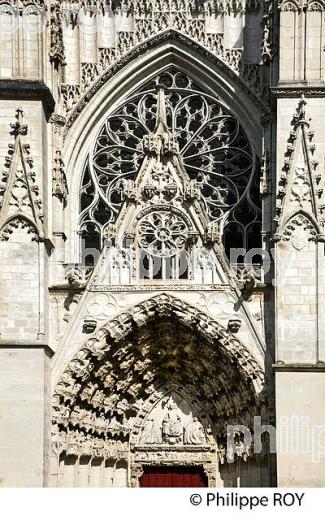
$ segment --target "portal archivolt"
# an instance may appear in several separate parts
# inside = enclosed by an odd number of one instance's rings
[[[227,425],[243,424],[251,429],[254,415],[262,416],[262,420],[268,420],[268,406],[265,394],[262,368],[237,339],[213,320],[191,307],[166,295],[161,295],[147,301],[112,321],[104,328],[100,329],[95,338],[90,339],[69,364],[56,386],[53,398],[53,456],[63,460],[68,456],[78,458],[86,456],[105,460],[119,453],[124,461],[132,459],[134,463],[144,450],[154,458],[157,452],[167,449],[182,452],[186,463],[188,448],[197,462],[207,452],[221,459],[225,457]]]

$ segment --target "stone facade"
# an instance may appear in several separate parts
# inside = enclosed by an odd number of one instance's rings
[[[146,466],[202,466],[210,486],[324,486],[324,460],[321,437],[325,414],[322,404],[325,388],[324,152],[325,146],[324,1],[216,0],[66,0],[0,0],[0,147],[1,169],[0,200],[0,486],[108,487],[139,486]],[[257,447],[256,417],[270,434],[277,427],[276,445],[267,433]],[[255,433],[249,442],[245,431]]]

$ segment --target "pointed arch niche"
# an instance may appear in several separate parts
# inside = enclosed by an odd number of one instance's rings
[[[67,131],[65,145],[65,158],[70,191],[68,243],[70,263],[78,262],[80,257],[79,240],[81,232],[87,235],[91,246],[95,248],[102,245],[102,228],[97,235],[98,228],[115,219],[108,214],[109,208],[101,190],[98,196],[99,205],[96,215],[102,222],[92,222],[87,230],[86,218],[82,224],[80,216],[80,191],[83,190],[84,201],[82,211],[87,210],[87,202],[91,203],[90,192],[93,172],[86,171],[90,155],[94,153],[98,139],[107,124],[121,111],[131,109],[131,105],[146,93],[149,106],[144,106],[146,114],[137,114],[137,120],[142,119],[140,127],[132,129],[132,136],[128,136],[131,145],[130,155],[136,148],[136,153],[130,160],[135,168],[140,168],[143,157],[140,140],[153,130],[156,115],[155,86],[164,81],[167,88],[167,121],[174,129],[184,148],[187,137],[182,131],[187,109],[192,109],[198,113],[190,115],[192,128],[201,116],[199,107],[195,107],[193,87],[196,92],[196,103],[201,95],[207,104],[218,106],[229,120],[223,130],[216,132],[216,128],[210,128],[210,134],[204,138],[213,141],[214,134],[218,133],[217,138],[226,140],[235,132],[238,136],[232,141],[238,152],[237,156],[229,149],[227,157],[219,155],[215,165],[211,167],[219,175],[222,167],[230,172],[229,179],[220,183],[217,195],[207,181],[203,193],[203,199],[216,198],[223,194],[224,182],[233,183],[231,176],[240,178],[239,170],[243,174],[229,196],[226,219],[216,211],[210,220],[221,220],[222,235],[227,240],[231,237],[237,237],[236,247],[254,246],[254,237],[259,236],[260,213],[258,187],[259,159],[261,153],[262,131],[260,123],[261,107],[253,97],[249,97],[244,86],[228,72],[226,66],[219,67],[218,60],[211,61],[208,57],[204,58],[193,48],[192,52],[180,42],[175,43],[163,41],[160,45],[149,49],[140,57],[132,61],[100,88],[94,88],[94,95]],[[175,96],[182,96],[181,90],[184,98],[188,95],[188,106],[183,108],[182,114],[172,116],[171,110],[176,102]],[[238,206],[231,208],[231,198],[241,199],[241,212],[245,218],[240,222],[241,217]],[[194,177],[194,162],[188,175]],[[124,177],[132,181],[130,169]],[[131,167],[125,161],[122,168],[126,170]],[[113,202],[117,204],[119,195],[115,193]],[[192,157],[197,153],[194,147]],[[199,164],[196,172],[203,167]]]

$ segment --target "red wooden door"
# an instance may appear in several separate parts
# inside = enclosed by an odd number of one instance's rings
[[[140,487],[158,487],[162,488],[169,487],[173,488],[176,487],[207,487],[207,477],[204,475],[203,468],[199,467],[153,467],[147,466],[149,467],[144,467],[144,472],[140,480]]]

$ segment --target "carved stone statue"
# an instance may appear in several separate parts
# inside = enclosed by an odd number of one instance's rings
[[[185,444],[200,444],[204,443],[206,439],[205,438],[204,430],[202,425],[199,421],[197,417],[193,417],[193,419],[190,423],[189,422],[185,428],[184,436],[184,440]]]
[[[148,419],[146,422],[141,435],[140,442],[144,444],[152,444],[161,443],[162,441],[161,429],[158,427],[154,420],[155,419]]]
[[[180,415],[177,410],[177,406],[170,398],[167,404],[168,413],[164,417],[162,424],[162,433],[163,441],[172,444],[178,443],[182,442],[183,438],[183,428]]]

